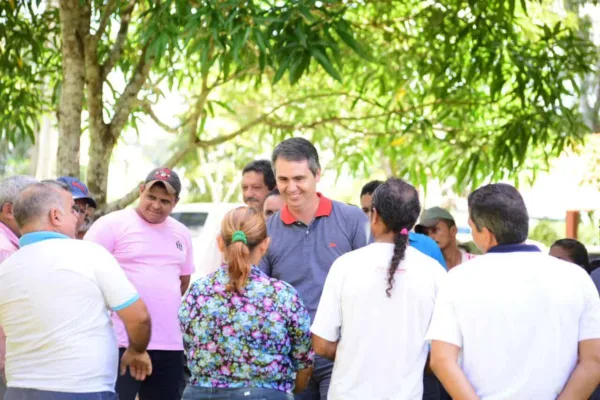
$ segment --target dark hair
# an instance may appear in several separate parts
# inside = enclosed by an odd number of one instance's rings
[[[265,199],[270,197],[273,196],[279,196],[280,194],[278,188],[274,188],[274,189],[270,191],[267,195]]]
[[[308,161],[308,166],[314,177],[320,168],[318,152],[312,143],[306,139],[297,137],[284,140],[275,147],[272,154],[272,163],[274,168],[276,160],[280,157],[289,161]]]
[[[565,239],[561,239],[554,242],[551,247],[559,247],[565,250],[573,261],[573,263],[578,265],[582,267],[589,273],[591,273],[591,269],[592,267],[589,258],[588,252],[585,246],[580,242],[574,239],[566,238]]]
[[[405,235],[400,232],[404,229],[407,231],[411,230],[415,224],[419,216],[421,208],[417,190],[411,185],[401,179],[393,178],[389,178],[386,182],[381,184],[373,193],[372,206],[388,229],[395,233],[395,242],[394,253],[388,271],[388,287],[386,290],[387,297],[391,297],[391,290],[393,289],[394,277],[400,262],[404,259],[405,253],[408,243],[408,231]]]
[[[360,196],[361,198],[365,195],[373,194],[375,191],[383,182],[379,180],[373,180],[364,185],[361,190]]]
[[[470,194],[468,198],[469,216],[478,231],[487,228],[494,236],[498,244],[515,244],[524,242],[527,238],[529,229],[529,219],[528,212],[522,197],[515,187],[507,184],[498,183],[500,184],[490,184],[479,188]]]
[[[245,286],[251,269],[251,265],[250,256],[253,249],[267,238],[267,231],[265,221],[262,214],[249,207],[243,206],[232,210],[227,213],[222,221],[221,230],[221,236],[226,246],[224,258],[227,263],[228,267],[229,282],[227,286],[227,290],[241,292]],[[245,235],[247,243],[240,241],[232,242],[233,234],[237,231],[242,231]]]
[[[254,172],[262,174],[264,179],[264,183],[270,191],[276,186],[275,178],[272,166],[270,161],[262,159],[263,160],[256,160],[249,163],[245,166],[242,172],[242,176],[248,172]]]

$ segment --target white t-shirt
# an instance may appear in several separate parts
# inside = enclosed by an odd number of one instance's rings
[[[118,349],[109,314],[109,309],[122,309],[136,301],[140,297],[114,258],[103,247],[90,242],[65,238],[48,239],[25,245],[0,266],[0,323],[7,334],[6,372],[9,387],[76,393],[109,391],[113,393],[117,375]]]
[[[439,294],[427,339],[446,342],[461,347],[461,367],[482,400],[523,399],[555,399],[561,392],[576,364],[578,356],[578,341],[600,337],[600,298],[590,278],[583,269],[539,252],[490,253],[476,258],[451,270]]]
[[[387,284],[387,273],[395,245],[387,243],[374,243],[365,247],[342,255],[333,264],[327,278],[311,332],[329,341],[339,341],[328,396],[330,400],[345,399],[394,400],[421,399],[423,390],[423,372],[428,350],[425,337],[433,310],[438,286],[446,274],[437,261],[421,253],[412,247],[408,247],[396,273],[394,286],[389,299],[386,294]]]

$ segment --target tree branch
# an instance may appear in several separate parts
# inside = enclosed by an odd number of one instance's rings
[[[211,89],[211,90],[238,78],[249,73],[255,72],[259,70],[255,68],[251,68],[253,69],[248,69],[240,71],[232,75],[231,75],[226,79],[218,79],[208,88]]]
[[[121,11],[121,24],[114,44],[106,60],[102,66],[102,81],[105,81],[107,77],[121,56],[122,54],[124,44],[127,38],[128,30],[130,21],[136,2],[133,0]],[[95,39],[99,40],[98,35]]]
[[[161,121],[158,117],[153,110],[151,105],[149,101],[141,101],[141,107],[144,112],[160,127],[164,130],[170,133],[178,133],[180,127],[173,127]],[[187,121],[183,121],[181,125],[185,125]]]
[[[94,33],[96,44],[100,40],[105,31],[109,21],[112,14],[115,10],[117,4],[117,0],[108,0],[108,1],[104,8],[99,26],[95,34]]]
[[[148,56],[147,53],[150,42],[147,42],[143,48],[137,65],[128,84],[123,93],[116,102],[114,115],[109,125],[109,129],[114,138],[118,138],[129,116],[133,109],[137,104],[137,95],[148,78],[151,67],[154,61],[154,56]]]

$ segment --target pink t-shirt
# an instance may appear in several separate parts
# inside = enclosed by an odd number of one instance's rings
[[[181,303],[180,276],[190,275],[195,271],[190,231],[187,227],[170,217],[162,224],[150,224],[137,214],[134,209],[125,209],[108,214],[94,223],[85,236],[84,240],[91,240],[105,247],[117,260],[125,272],[128,278],[138,291],[149,311],[152,322],[152,334],[148,350],[183,350],[182,335],[178,319],[178,311]],[[128,339],[124,326],[117,314],[113,312],[113,321],[117,335],[119,347],[128,347]]]
[[[18,242],[18,238],[7,226],[0,222],[0,263],[1,263],[12,254],[17,251],[19,247]],[[2,328],[0,326],[0,371],[4,370],[5,366],[5,353],[6,337]]]

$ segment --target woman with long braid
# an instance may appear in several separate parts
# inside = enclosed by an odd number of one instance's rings
[[[433,259],[408,246],[408,232],[414,227],[420,212],[418,193],[414,187],[400,179],[390,178],[376,189],[372,198],[371,227],[374,243],[341,256],[334,263],[328,275],[313,325],[313,347],[316,354],[335,360],[328,400],[345,399],[396,400],[421,399],[423,391],[423,372],[428,352],[425,337],[433,311],[437,289],[445,275],[444,269]]]

